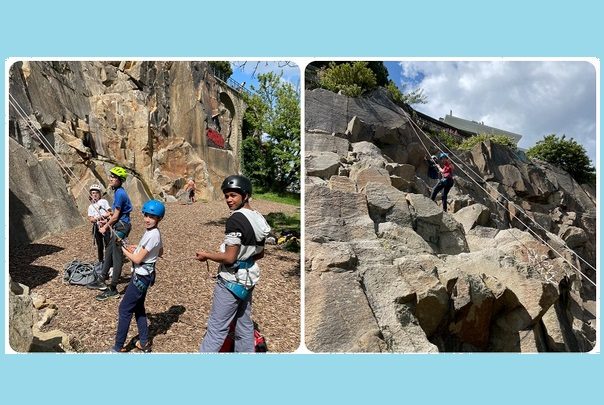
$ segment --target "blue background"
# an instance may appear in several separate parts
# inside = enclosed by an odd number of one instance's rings
[[[3,3],[0,7],[0,48],[3,61],[10,57],[143,57],[235,57],[242,58],[273,57],[281,60],[288,57],[328,58],[333,57],[523,57],[603,57],[604,49],[600,7],[593,1],[555,2],[510,0],[489,5],[483,1],[417,1],[410,5],[384,1],[361,2],[349,1],[339,5],[314,0],[292,3],[280,1],[221,1],[206,2],[110,1],[99,2],[36,1]],[[169,400],[173,403],[218,401],[225,402],[302,403],[327,402],[367,403],[420,401],[430,403],[584,403],[602,396],[602,355],[585,354],[550,354],[528,355],[496,354],[385,355],[306,355],[230,356],[164,355],[140,356],[33,354],[25,355],[0,355],[0,384],[2,397],[22,403],[55,402],[115,403]],[[6,172],[2,179],[2,213],[7,209]],[[2,278],[2,324],[5,325],[5,282]],[[1,223],[6,242],[7,220],[2,215]],[[6,249],[3,242],[0,252],[6,266]],[[2,142],[2,155],[6,157],[6,142]],[[2,102],[4,116],[7,97]]]

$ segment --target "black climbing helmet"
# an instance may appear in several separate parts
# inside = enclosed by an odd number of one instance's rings
[[[252,194],[252,185],[251,181],[247,178],[243,176],[239,175],[231,175],[224,179],[222,184],[221,189],[223,193],[227,190],[232,190],[241,194],[245,194],[249,198]]]

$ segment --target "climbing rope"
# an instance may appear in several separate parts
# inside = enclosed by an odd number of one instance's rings
[[[571,262],[548,243],[516,215],[512,214],[510,210],[499,201],[495,199],[495,203],[499,205],[512,216],[516,218],[526,229],[567,263],[576,271],[588,280],[592,284],[595,286],[597,285],[575,265]],[[401,115],[401,111],[404,117],[411,125],[411,127],[428,155],[432,155],[431,154],[415,128],[417,127],[424,135],[438,150],[443,151],[421,128],[411,117],[409,113],[402,108],[397,107],[396,110],[391,107],[381,103],[376,103],[383,107]],[[455,156],[459,163],[452,159],[462,172],[489,196],[494,199],[494,197],[463,169],[461,165],[467,166],[479,179],[480,175],[477,174],[468,166],[455,154],[451,151],[451,155]],[[536,225],[547,231],[531,217],[527,215],[525,211],[520,207],[493,188],[496,194],[513,205],[522,213]],[[567,251],[568,251],[577,258],[595,271],[595,268],[578,254],[568,247],[565,242]],[[527,250],[526,245],[512,234]],[[485,181],[481,179],[482,183]]]
[[[33,133],[39,141],[46,149],[50,151],[57,161],[62,170],[64,170],[68,177],[72,178],[76,183],[76,185],[80,183],[73,171],[68,167],[67,163],[63,160],[50,143],[44,136],[33,124],[23,108],[19,104],[12,94],[9,93],[9,103],[15,110]]]
[[[15,110],[40,142],[53,156],[56,160],[60,168],[66,173],[69,178],[75,182],[75,185],[80,185],[81,181],[77,177],[73,171],[69,168],[67,163],[63,160],[54,148],[41,132],[36,128],[32,121],[27,115],[24,109],[20,105],[14,96],[9,93],[9,103]],[[122,240],[110,225],[109,229],[116,238],[117,242]],[[93,205],[93,207],[101,217],[100,211]]]

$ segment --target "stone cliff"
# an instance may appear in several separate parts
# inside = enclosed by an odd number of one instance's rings
[[[449,196],[449,212],[427,197],[435,181],[427,178],[424,157],[439,151],[439,144],[414,124],[413,115],[395,105],[380,90],[364,98],[350,98],[320,89],[306,93],[305,281],[306,297],[306,343],[310,350],[322,352],[382,352],[503,351],[511,352],[564,351],[590,351],[596,343],[595,294],[596,210],[594,189],[577,184],[567,173],[542,162],[530,161],[517,151],[486,142],[465,153],[455,153],[456,183]]]
[[[163,61],[124,61],[114,62],[92,61],[26,61],[12,64],[9,75],[9,133],[10,137],[9,174],[11,225],[9,234],[11,243],[29,242],[80,223],[87,206],[87,189],[93,182],[107,186],[108,170],[115,165],[124,166],[130,174],[125,186],[135,205],[139,206],[151,196],[169,201],[174,199],[189,177],[195,178],[199,198],[212,199],[220,197],[219,184],[225,176],[239,171],[242,120],[246,106],[239,92],[213,76],[207,62]]]

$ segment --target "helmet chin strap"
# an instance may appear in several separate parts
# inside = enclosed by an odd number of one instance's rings
[[[242,195],[242,201],[240,205],[235,209],[238,210],[244,207],[245,205],[249,200],[249,196],[246,194],[245,193],[245,197],[243,197],[243,194],[239,194]]]

